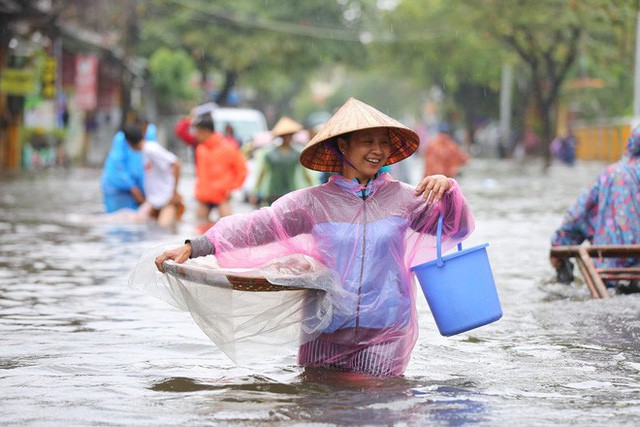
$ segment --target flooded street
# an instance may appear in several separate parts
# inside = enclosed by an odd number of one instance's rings
[[[159,244],[179,243],[194,234],[192,204],[176,235],[146,224],[112,222],[101,216],[100,171],[87,169],[54,170],[0,180],[0,391],[2,398],[0,417],[6,425],[335,425],[635,425],[640,417],[640,295],[624,295],[605,300],[592,300],[586,286],[562,286],[553,282],[553,272],[548,262],[549,239],[568,206],[605,165],[598,163],[582,163],[573,168],[555,166],[543,177],[540,165],[474,159],[459,180],[475,214],[477,227],[465,246],[489,242],[488,250],[505,316],[494,324],[453,337],[440,337],[423,296],[419,297],[420,337],[404,377],[356,384],[303,378],[293,355],[278,366],[259,366],[259,373],[233,365],[198,328],[189,315],[127,286],[128,273],[141,255]],[[182,194],[190,200],[193,178],[187,174],[181,181]]]

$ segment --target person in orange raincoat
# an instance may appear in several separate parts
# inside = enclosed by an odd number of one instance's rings
[[[196,149],[196,172],[195,197],[198,202],[196,216],[199,223],[203,225],[209,223],[209,216],[212,209],[217,208],[220,218],[231,214],[231,205],[227,202],[232,191],[241,187],[247,175],[246,160],[237,146],[229,143],[222,134],[215,132],[213,120],[210,115],[206,114],[199,117],[194,121],[195,137],[198,142]]]
[[[459,173],[460,167],[468,162],[469,157],[457,144],[450,135],[450,127],[446,124],[442,124],[438,126],[438,132],[434,137],[429,140],[424,153],[425,164],[424,177],[437,174],[441,174],[451,178],[455,177]]]

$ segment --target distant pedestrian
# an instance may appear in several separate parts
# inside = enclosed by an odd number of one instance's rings
[[[571,166],[575,163],[576,157],[576,153],[577,139],[570,128],[564,131],[553,140],[550,147],[553,156],[564,164]]]
[[[194,135],[197,142],[196,151],[196,172],[195,197],[198,202],[196,216],[200,226],[210,224],[209,217],[212,209],[217,209],[220,218],[230,215],[232,211],[229,199],[232,191],[241,187],[247,175],[246,161],[239,148],[226,141],[223,135],[215,131],[213,121],[210,114],[200,115],[193,123]]]
[[[197,142],[194,133],[190,129],[194,116],[191,114],[181,117],[174,127],[174,131],[177,136],[187,145],[191,147],[195,146]]]
[[[145,201],[144,188],[144,173],[143,162],[141,153],[134,150],[127,144],[123,131],[119,130],[114,136],[111,147],[105,162],[101,179],[101,188],[103,195],[103,200],[106,213],[111,213],[121,209],[127,209],[136,210]],[[150,125],[144,117],[138,115],[134,121],[141,129],[147,141],[157,141],[157,133],[155,125]]]
[[[159,225],[166,227],[173,226],[184,210],[181,197],[177,190],[180,173],[180,162],[175,155],[156,142],[146,141],[143,137],[142,129],[137,125],[130,125],[125,128],[123,133],[127,142],[132,149],[142,154],[145,174],[144,187],[146,198],[146,202],[150,204],[151,208],[150,216],[158,221]]]
[[[443,123],[439,125],[435,136],[428,140],[424,155],[425,165],[423,177],[439,174],[452,178],[458,175],[461,166],[468,162],[468,155],[460,148],[451,135],[452,131],[448,124]]]
[[[271,132],[272,136],[281,139],[281,144],[267,147],[263,155],[259,173],[255,187],[261,192],[260,196],[264,205],[269,205],[282,196],[294,190],[314,184],[311,175],[298,161],[302,150],[292,143],[294,134],[302,130],[304,126],[290,118],[285,116],[278,121]]]
[[[226,140],[234,145],[239,147],[240,145],[235,135],[235,132],[233,126],[229,123],[228,122],[225,126],[224,132],[224,136]]]

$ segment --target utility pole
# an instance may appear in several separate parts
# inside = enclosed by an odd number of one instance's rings
[[[633,116],[632,128],[640,124],[640,4],[637,12],[636,23],[636,36],[635,59],[634,82]]]
[[[126,19],[124,29],[125,33],[123,39],[124,54],[121,60],[121,103],[121,114],[120,127],[124,126],[132,109],[131,90],[132,90],[134,77],[131,71],[126,67],[135,54],[135,49],[138,39],[138,31],[137,12],[138,0],[128,0],[128,8],[130,12]]]
[[[509,142],[511,126],[512,102],[513,72],[513,66],[505,63],[502,67],[501,80],[500,103],[500,144],[503,150],[509,149]]]

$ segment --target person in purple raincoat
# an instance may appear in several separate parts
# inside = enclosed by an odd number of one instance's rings
[[[214,254],[221,267],[255,267],[291,254],[302,254],[314,258],[334,272],[339,280],[336,284],[346,295],[322,332],[299,345],[298,363],[310,372],[345,372],[377,376],[398,376],[404,373],[417,338],[418,326],[415,302],[415,285],[410,267],[435,258],[435,232],[439,215],[444,216],[443,251],[453,247],[474,229],[473,217],[456,181],[441,175],[425,177],[416,188],[395,180],[387,173],[380,173],[381,168],[410,156],[418,148],[419,138],[415,132],[365,103],[350,98],[303,149],[300,158],[301,165],[316,171],[337,172],[327,183],[286,194],[268,207],[246,214],[237,214],[223,218],[202,236],[190,240],[182,246],[166,251],[155,259],[156,267],[162,271],[164,261],[171,260],[182,264],[186,259]]]
[[[625,153],[621,160],[610,165],[599,174],[592,186],[584,191],[566,212],[561,225],[555,232],[551,240],[551,246],[570,245],[578,245],[587,240],[594,245],[640,244],[640,127],[635,127],[627,141]],[[570,261],[551,257],[551,263],[558,273],[558,280],[567,284],[573,280],[573,267]],[[595,258],[594,262],[597,268],[605,268],[628,267],[638,263],[640,259],[628,258]],[[637,282],[628,284],[629,290],[637,287]]]

